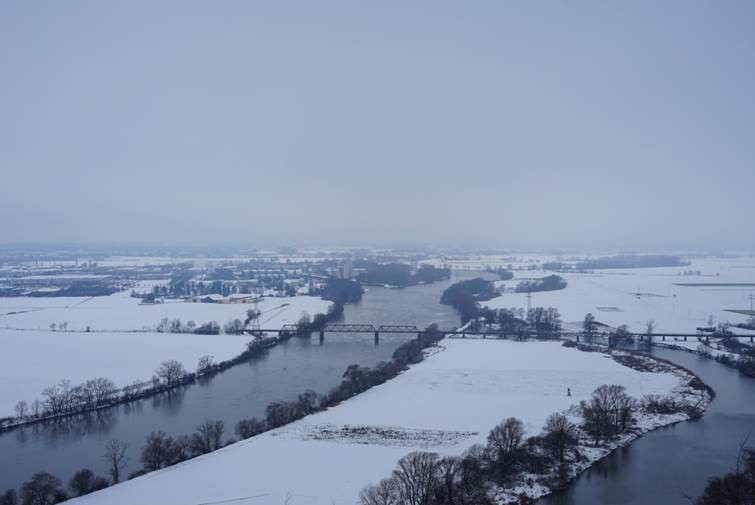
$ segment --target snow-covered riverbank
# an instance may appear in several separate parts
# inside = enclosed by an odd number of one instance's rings
[[[195,371],[200,357],[210,354],[216,363],[228,360],[242,353],[250,339],[249,335],[202,335],[187,333],[156,333],[152,331],[137,331],[152,324],[152,328],[164,317],[201,322],[215,320],[222,324],[232,317],[244,318],[242,314],[252,306],[245,304],[168,303],[147,306],[139,305],[137,299],[120,293],[99,299],[53,298],[48,299],[14,298],[0,299],[0,312],[19,312],[0,317],[0,326],[19,325],[20,329],[0,329],[0,346],[3,350],[3,365],[0,369],[0,417],[13,415],[15,405],[22,400],[30,404],[40,397],[43,389],[67,378],[73,385],[98,377],[109,378],[119,388],[135,382],[149,381],[160,364],[167,360],[178,360],[190,372]],[[301,296],[285,298],[267,298],[259,304],[265,326],[277,328],[289,323],[296,323],[305,312],[311,316],[326,312],[332,303],[315,297]],[[49,326],[50,321],[68,321],[69,331],[38,330]],[[102,331],[77,331],[89,325]]]
[[[417,449],[458,455],[474,443],[483,443],[490,429],[507,416],[523,420],[529,436],[539,433],[548,414],[568,411],[604,383],[625,385],[628,394],[637,398],[649,394],[682,396],[689,393],[689,374],[677,371],[640,371],[622,365],[608,355],[563,347],[560,342],[525,342],[445,339],[440,344],[445,348],[396,378],[328,410],[212,453],[75,500],[76,504],[165,504],[213,503],[243,499],[250,503],[329,504],[354,504],[362,487],[389,475],[399,458]],[[645,430],[687,418],[683,414],[642,418],[632,438]],[[608,453],[608,448],[589,453],[590,462]],[[540,493],[548,490],[537,486]]]

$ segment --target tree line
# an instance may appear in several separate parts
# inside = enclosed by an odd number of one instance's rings
[[[494,274],[498,276],[501,281],[510,280],[514,278],[514,274],[511,270],[505,269],[501,267],[492,268],[494,267],[487,267],[486,272]]]
[[[498,294],[493,282],[480,278],[474,278],[465,280],[455,283],[442,292],[440,303],[450,305],[460,313],[462,324],[464,324],[478,316],[479,308],[477,302],[489,300]]]
[[[526,311],[521,308],[509,308],[493,309],[485,307],[478,307],[473,321],[470,325],[470,329],[477,331],[487,328],[514,334],[519,333],[534,333],[537,337],[546,338],[556,337],[562,328],[562,322],[560,314],[555,307],[534,307]]]
[[[567,286],[567,281],[558,275],[553,274],[540,279],[528,280],[519,282],[515,288],[515,291],[519,293],[551,291],[565,289]]]
[[[360,267],[366,268],[366,271],[361,273],[356,277],[359,282],[369,284],[388,285],[392,286],[403,287],[424,283],[430,283],[450,278],[450,269],[444,268],[437,268],[431,265],[423,265],[415,271],[410,265],[402,263],[389,263],[383,264],[374,262],[364,261],[359,264]]]
[[[0,505],[49,505],[56,504],[74,497],[82,496],[118,483],[122,480],[122,476],[129,461],[126,455],[127,445],[119,440],[112,440],[107,443],[102,459],[106,463],[109,479],[95,474],[91,469],[84,468],[76,472],[65,487],[60,479],[46,472],[35,473],[30,480],[23,483],[18,493],[12,489],[6,490],[0,497]],[[162,431],[154,431],[147,435],[145,443],[140,452],[141,469],[131,473],[128,478],[130,479],[218,449],[233,442],[233,438],[224,445],[222,438],[224,431],[224,422],[207,420],[198,426],[193,434],[174,437],[168,436]]]

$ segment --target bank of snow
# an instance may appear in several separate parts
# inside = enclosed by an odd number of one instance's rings
[[[440,344],[444,349],[394,379],[330,409],[281,428],[232,445],[221,450],[72,501],[77,504],[184,504],[233,502],[302,505],[356,504],[360,489],[389,475],[399,458],[417,449],[458,455],[474,443],[483,443],[490,429],[509,415],[523,420],[530,436],[539,433],[548,415],[572,408],[603,384],[622,384],[632,396],[679,393],[689,380],[689,375],[667,371],[658,373],[642,372],[620,365],[608,355],[562,347],[559,342],[526,342],[445,339]],[[644,429],[683,419],[683,414],[645,421]],[[594,459],[603,455],[595,451]]]

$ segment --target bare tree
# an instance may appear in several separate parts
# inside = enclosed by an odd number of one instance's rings
[[[187,374],[187,373],[183,365],[178,360],[169,360],[162,363],[160,367],[156,371],[156,376],[164,382],[167,386],[172,386],[180,382]]]
[[[583,330],[588,340],[592,337],[594,332],[595,326],[595,316],[591,313],[587,313],[584,318],[582,325]]]
[[[391,478],[381,480],[378,484],[369,486],[361,491],[359,499],[361,505],[401,505],[401,502],[399,501],[396,480]]]
[[[545,445],[550,451],[557,458],[559,462],[563,462],[567,450],[576,446],[578,441],[578,434],[576,426],[563,414],[556,413],[549,416],[544,427],[544,434],[543,438]]]
[[[213,356],[209,355],[204,355],[198,360],[197,369],[197,373],[202,373],[206,372],[212,368],[215,364]]]
[[[455,457],[444,457],[437,462],[436,469],[436,488],[434,492],[435,500],[440,503],[449,504],[455,503],[460,490],[463,473],[462,459]]]
[[[63,412],[64,404],[64,400],[57,384],[44,389],[42,392],[43,403],[45,411],[53,415]]]
[[[92,470],[84,468],[75,473],[69,482],[69,488],[74,496],[82,496],[91,492],[108,487],[109,483],[106,478],[96,476]]]
[[[413,452],[398,461],[398,467],[393,473],[397,488],[397,494],[402,505],[429,505],[432,496],[435,479],[435,473],[439,457],[437,453]]]
[[[170,448],[170,465],[188,459],[191,455],[191,438],[187,435],[180,435],[173,440],[173,444]]]
[[[228,322],[224,326],[224,332],[227,334],[242,334],[245,326],[241,320],[236,318]]]
[[[170,322],[169,318],[165,317],[161,319],[156,328],[156,331],[161,333],[165,333],[169,332],[170,328]]]
[[[488,436],[487,443],[488,455],[499,479],[505,478],[510,472],[517,460],[518,451],[524,439],[524,426],[522,422],[516,418],[510,417],[503,421],[490,432]]]
[[[84,404],[89,408],[96,408],[108,402],[113,396],[117,390],[115,384],[109,379],[103,377],[87,380],[80,388],[80,397]]]
[[[0,505],[17,505],[19,504],[17,492],[13,489],[7,489],[4,493],[0,494]]]
[[[170,333],[182,333],[184,328],[180,320],[181,319],[176,318],[170,322],[169,329]]]
[[[235,430],[239,438],[246,439],[263,432],[266,428],[266,424],[255,417],[241,420],[237,423]]]
[[[15,411],[16,417],[20,418],[18,419],[23,419],[29,414],[28,405],[26,401],[21,400],[17,403],[15,407]]]
[[[602,385],[594,391],[589,402],[581,402],[583,420],[583,429],[593,437],[596,444],[601,440],[609,439],[623,432],[633,424],[634,420],[633,415],[637,407],[637,401],[626,394],[624,387],[619,385]]]
[[[38,417],[41,413],[43,408],[42,403],[38,400],[34,400],[31,405],[30,410],[30,415],[34,417]]]
[[[488,436],[488,447],[494,451],[500,458],[504,458],[513,454],[520,446],[524,438],[524,426],[522,422],[516,418],[510,417],[503,421],[490,432]]]
[[[219,449],[222,445],[222,437],[224,430],[224,425],[223,421],[215,421],[207,420],[196,428],[196,432],[192,436],[191,443],[192,449],[195,454],[204,454]]]
[[[61,480],[46,472],[38,472],[32,476],[31,480],[24,482],[21,488],[21,500],[24,505],[45,505],[57,503],[64,501],[67,497],[63,489]]]
[[[141,461],[144,467],[148,471],[158,470],[170,464],[173,450],[173,438],[168,436],[162,431],[152,431],[147,437],[146,442],[141,452]]]
[[[112,439],[106,444],[103,459],[108,466],[108,472],[114,484],[119,482],[124,468],[128,465],[128,460],[126,453],[128,445],[124,442],[117,439]]]
[[[307,390],[298,396],[297,403],[300,410],[302,414],[307,415],[311,414],[316,410],[317,404],[317,393],[312,390]]]

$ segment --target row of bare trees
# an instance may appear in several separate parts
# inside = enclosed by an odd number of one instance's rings
[[[92,470],[85,468],[75,473],[70,480],[66,489],[60,479],[46,472],[39,472],[33,475],[31,479],[22,484],[19,493],[10,488],[0,495],[0,505],[50,505],[62,502],[72,497],[82,496],[120,482],[129,461],[127,454],[128,445],[116,438],[107,442],[102,459],[106,464],[110,479],[96,475]],[[173,438],[160,431],[153,431],[147,436],[145,445],[141,448],[140,459],[144,469],[130,473],[129,478],[172,465],[190,458],[216,450],[223,446],[224,423],[220,421],[205,420],[190,436],[184,435]]]
[[[77,414],[109,406],[120,400],[127,401],[145,393],[145,389],[156,391],[181,384],[194,375],[187,372],[182,363],[176,360],[169,360],[162,363],[156,370],[151,383],[134,382],[119,390],[111,379],[102,377],[91,379],[77,385],[66,379],[44,389],[41,394],[41,398],[30,403],[24,400],[18,402],[14,408],[15,417],[4,421],[25,422],[68,414]],[[200,358],[197,365],[197,374],[202,374],[213,369],[216,365],[212,356],[207,355]]]
[[[36,400],[30,404],[23,400],[17,403],[15,407],[16,418],[21,421],[87,410],[92,410],[109,404],[116,396],[118,391],[114,383],[109,379],[101,377],[88,380],[81,384],[75,385],[69,380],[63,380],[59,383],[46,388],[41,392],[42,400]]]
[[[135,472],[133,476],[140,475],[144,473],[166,467],[196,456],[208,453],[223,447],[222,437],[224,432],[224,422],[207,420],[198,426],[193,434],[175,437],[169,436],[161,431],[153,431],[147,437],[146,442],[141,451],[141,460],[144,470]]]
[[[127,447],[125,443],[117,440],[112,440],[107,443],[103,459],[107,465],[110,479],[97,475],[90,469],[84,468],[76,472],[70,479],[66,488],[60,479],[46,472],[36,472],[31,479],[23,483],[18,493],[13,489],[9,489],[0,495],[0,505],[50,505],[59,503],[74,497],[82,496],[107,487],[120,481],[123,469],[127,463],[126,451]]]

